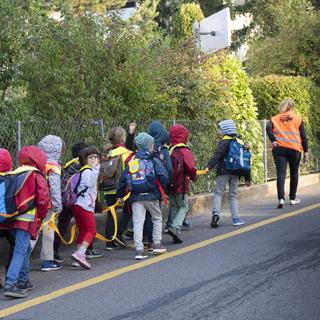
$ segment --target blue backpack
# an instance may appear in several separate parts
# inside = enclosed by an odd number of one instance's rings
[[[228,171],[233,175],[242,176],[246,176],[250,173],[251,167],[251,154],[249,150],[245,148],[243,144],[238,141],[237,139],[229,137],[227,137],[223,139],[231,139],[231,141],[228,148],[228,152],[225,158],[224,159],[225,166]]]
[[[8,173],[0,175],[0,223],[7,222],[9,219],[24,213],[34,208],[35,207],[34,196],[30,199],[26,199],[23,201],[26,208],[22,213],[19,209],[19,206],[23,204],[16,203],[15,197],[23,187],[26,182],[33,171],[39,172],[36,168],[20,168],[15,171]]]

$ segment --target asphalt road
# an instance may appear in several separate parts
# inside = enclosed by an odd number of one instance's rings
[[[110,252],[104,252],[104,257],[92,262],[93,270],[75,270],[70,267],[71,259],[67,258],[63,269],[55,272],[45,273],[38,271],[40,262],[35,260],[32,264],[32,280],[37,288],[26,300],[10,300],[0,295],[0,317],[9,312],[3,319],[9,320],[71,319],[123,320],[132,319],[169,319],[262,320],[320,320],[320,207],[309,210],[308,207],[319,202],[319,188],[306,188],[300,193],[304,204],[279,210],[274,209],[275,200],[265,199],[259,203],[241,204],[241,212],[247,223],[245,227],[236,228],[231,226],[229,214],[223,215],[221,227],[214,230],[209,227],[210,216],[204,214],[192,218],[193,230],[185,232],[185,242],[180,245],[172,245],[168,236],[164,235],[164,242],[169,250],[168,254],[137,263],[133,260],[134,252],[132,248]],[[85,287],[81,289],[74,287],[79,282]],[[71,248],[63,254],[70,257]],[[292,216],[285,215],[293,211],[298,214]]]

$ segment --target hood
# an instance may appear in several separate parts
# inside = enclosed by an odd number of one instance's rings
[[[38,143],[38,147],[46,153],[48,157],[48,161],[53,161],[57,162],[60,160],[62,148],[63,143],[61,138],[57,136],[53,135],[47,135]]]
[[[141,159],[149,159],[153,158],[153,154],[148,150],[144,149],[142,149],[138,151],[135,155],[136,158]]]
[[[149,126],[148,130],[148,134],[150,135],[154,138],[155,142],[156,145],[159,146],[166,144],[165,143],[169,144],[170,142],[169,143],[170,140],[168,131],[165,129],[161,122],[157,121],[153,121]]]
[[[29,165],[35,167],[44,173],[46,164],[48,158],[46,154],[39,148],[35,146],[23,146],[18,155],[18,161],[20,166],[23,165]]]
[[[0,172],[7,172],[12,170],[13,163],[12,162],[12,158],[8,150],[6,149],[0,148]]]
[[[189,136],[189,132],[187,128],[182,125],[178,124],[174,124],[176,125],[171,126],[169,130],[170,140],[171,145],[173,145],[181,143],[187,144],[187,143]]]

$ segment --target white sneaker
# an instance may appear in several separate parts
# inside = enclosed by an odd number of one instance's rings
[[[300,199],[296,199],[294,200],[290,200],[290,204],[293,205],[300,204],[301,202],[301,200]]]
[[[78,268],[79,266],[80,268],[80,264],[79,263],[74,261],[73,263],[72,261],[72,267]]]
[[[277,209],[278,207],[278,209],[282,209],[284,204],[284,199],[280,199],[279,202]]]

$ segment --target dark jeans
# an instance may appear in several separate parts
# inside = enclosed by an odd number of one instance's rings
[[[4,238],[3,237],[7,239],[9,245],[9,249],[6,268],[7,270],[9,266],[12,258],[15,243],[15,239],[14,237],[9,230],[0,230],[0,238]]]
[[[295,150],[281,147],[275,147],[273,150],[273,155],[276,167],[277,173],[277,185],[278,199],[284,199],[285,193],[285,187],[284,189],[285,184],[287,164],[289,163],[290,175],[290,195],[289,193],[290,200],[295,200],[296,196],[297,189],[299,176],[299,166],[301,158],[301,153]]]
[[[126,201],[123,208],[123,213],[121,219],[119,219],[119,215],[117,213],[118,225],[118,230],[117,235],[122,235],[122,234],[127,228],[130,219],[132,215],[132,213],[131,204],[127,201]],[[106,235],[106,238],[111,239],[114,234],[114,223],[112,215],[109,213],[107,216],[105,235]],[[111,206],[115,203],[117,198],[115,194],[106,194],[105,197],[106,202],[107,206]]]

